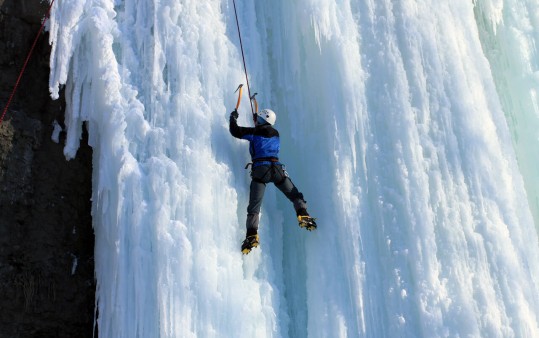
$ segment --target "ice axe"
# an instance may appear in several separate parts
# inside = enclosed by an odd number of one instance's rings
[[[258,93],[254,93],[250,98],[251,101],[254,101],[255,107],[254,114],[257,114],[258,112],[258,104],[255,97]]]
[[[242,91],[243,84],[240,84],[234,93],[238,91],[239,89],[239,92],[237,102],[235,109],[236,110],[238,109],[241,101]]]
[[[256,116],[258,112],[258,104],[256,98],[255,98],[258,93],[254,93],[250,98],[251,101],[254,101],[255,108],[254,109],[253,116],[253,120],[255,123],[256,125]]]

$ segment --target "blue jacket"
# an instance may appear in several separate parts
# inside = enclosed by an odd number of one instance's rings
[[[265,164],[269,164],[274,162],[278,162],[280,146],[280,140],[278,131],[269,124],[259,125],[255,127],[242,127],[238,126],[236,118],[232,117],[230,119],[229,130],[232,136],[241,139],[248,140],[250,143],[249,149],[254,166]]]

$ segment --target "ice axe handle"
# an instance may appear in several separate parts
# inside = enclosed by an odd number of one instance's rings
[[[251,101],[254,101],[254,107],[253,118],[253,122],[255,125],[256,127],[256,123],[258,111],[258,104],[256,98],[257,93],[254,93],[250,98]]]
[[[254,105],[255,105],[254,110],[254,114],[255,116],[258,112],[258,104],[256,99],[256,95],[259,93],[254,93],[250,98],[251,101],[254,101]]]

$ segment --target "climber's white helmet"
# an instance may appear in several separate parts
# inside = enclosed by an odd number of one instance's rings
[[[270,125],[274,125],[276,121],[276,115],[272,110],[268,109],[264,109],[260,111],[257,114],[259,120],[261,119],[266,122],[270,124]]]

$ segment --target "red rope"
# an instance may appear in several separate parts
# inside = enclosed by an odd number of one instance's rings
[[[253,109],[253,104],[252,104],[250,88],[247,69],[245,59],[244,52],[241,35],[240,29],[236,7],[235,0],[233,0],[234,11],[235,15],[238,33],[240,44],[242,55],[244,70],[247,83],[248,92],[249,96],[251,109],[253,115],[253,119],[255,122],[255,113]]]
[[[46,22],[49,18],[51,10],[55,0],[52,0],[42,24],[38,32],[31,48],[29,52],[22,68],[11,94],[0,118],[0,125],[1,125],[13,98],[16,92],[23,74],[26,68],[34,49],[41,34],[44,28]]]

